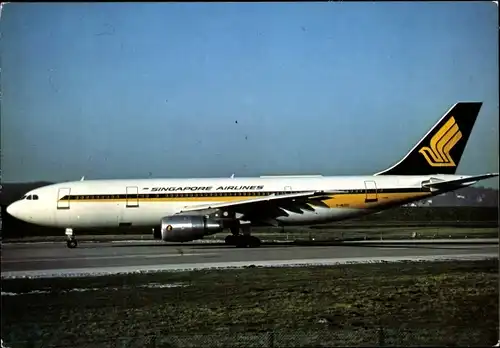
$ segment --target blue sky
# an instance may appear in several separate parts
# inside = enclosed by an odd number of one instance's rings
[[[470,174],[498,171],[498,74],[498,9],[492,2],[300,3],[169,3],[9,4],[4,7],[1,22],[2,107],[1,116],[2,169],[4,182],[43,180],[55,181],[76,180],[85,175],[90,178],[177,177],[247,176],[278,174],[317,174],[330,175],[371,174],[392,165],[406,153],[452,104],[460,100],[481,100],[484,104],[459,167],[459,173]],[[485,186],[496,186],[496,180],[490,180]]]

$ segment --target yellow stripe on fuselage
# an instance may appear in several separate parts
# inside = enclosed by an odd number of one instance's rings
[[[347,194],[336,195],[335,197],[322,201],[330,208],[375,208],[380,206],[396,204],[399,202],[405,202],[409,200],[416,200],[423,199],[431,194],[427,192],[402,192],[398,193],[387,193],[377,194],[377,201],[366,202],[367,197],[365,193]],[[368,195],[372,197],[376,195]]]

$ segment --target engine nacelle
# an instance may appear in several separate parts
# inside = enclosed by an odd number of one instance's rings
[[[208,218],[200,215],[176,215],[172,216],[168,216],[161,219],[161,239],[166,242],[185,242],[203,238],[205,236],[221,232],[223,228],[222,222],[217,220]]]

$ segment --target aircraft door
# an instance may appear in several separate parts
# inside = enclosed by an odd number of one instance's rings
[[[365,184],[366,194],[365,199],[365,203],[376,202],[378,201],[377,187],[375,181],[365,181],[364,184]]]
[[[138,193],[138,187],[136,186],[130,186],[126,188],[126,207],[128,208],[137,207],[139,206]]]
[[[70,195],[71,189],[69,188],[61,188],[58,190],[57,205],[57,209],[69,209],[70,207]]]

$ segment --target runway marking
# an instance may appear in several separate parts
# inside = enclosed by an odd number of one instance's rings
[[[418,261],[480,260],[489,259],[498,259],[498,253],[487,253],[483,254],[441,255],[430,256],[382,257],[335,258],[321,259],[286,260],[258,261],[221,262],[215,263],[169,264],[141,266],[125,266],[109,267],[87,268],[63,269],[42,270],[30,271],[12,271],[2,272],[2,278],[5,279],[22,277],[35,278],[70,277],[95,276],[104,276],[116,274],[146,273],[164,271],[179,271],[209,269],[229,269],[240,268],[248,266],[265,267],[303,267],[348,264],[395,262]]]
[[[137,258],[155,258],[176,257],[199,256],[206,256],[221,255],[218,253],[180,253],[176,254],[141,255],[124,255],[102,256],[93,256],[71,257],[49,258],[27,259],[2,260],[1,263],[18,263],[41,262],[66,261],[89,260],[112,259]]]

